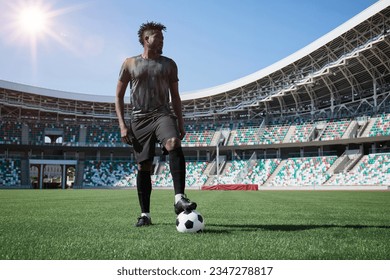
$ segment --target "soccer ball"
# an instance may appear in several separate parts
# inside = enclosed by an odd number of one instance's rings
[[[205,226],[204,220],[202,215],[198,212],[194,210],[193,211],[187,212],[186,211],[182,212],[177,216],[176,221],[176,227],[177,231],[184,233],[197,233],[202,232]]]

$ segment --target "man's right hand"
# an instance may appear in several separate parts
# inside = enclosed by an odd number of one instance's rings
[[[132,145],[132,143],[131,138],[129,134],[129,130],[126,126],[125,128],[121,128],[121,141],[126,144]]]
[[[121,141],[126,144],[131,145],[132,145],[135,151],[139,153],[143,150],[143,148],[142,146],[128,128],[123,128],[125,129],[121,129]]]

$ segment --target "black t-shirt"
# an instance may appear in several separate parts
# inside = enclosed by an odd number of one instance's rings
[[[170,84],[178,81],[178,72],[176,63],[172,59],[162,56],[156,59],[144,59],[140,54],[138,56],[127,58],[122,65],[119,76],[119,80],[123,82],[129,82],[131,91],[130,94],[130,101],[132,105],[132,114],[133,118],[140,118],[156,114],[167,113],[171,113],[169,102],[170,102],[169,93]]]

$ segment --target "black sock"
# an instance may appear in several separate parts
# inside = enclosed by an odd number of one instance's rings
[[[137,178],[137,187],[139,202],[141,208],[141,212],[144,213],[150,213],[150,201],[152,189],[151,179],[151,175],[150,171],[138,171]]]
[[[185,187],[186,167],[185,162],[185,158],[181,147],[179,147],[169,152],[169,164],[172,177],[173,181],[175,194],[184,194]]]

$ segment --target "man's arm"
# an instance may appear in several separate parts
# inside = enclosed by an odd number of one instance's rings
[[[116,91],[115,107],[117,116],[118,118],[121,135],[122,141],[128,143],[127,139],[128,135],[128,131],[129,132],[125,122],[124,115],[124,98],[128,82],[126,82],[118,81]]]
[[[180,135],[180,139],[183,139],[186,133],[185,130],[184,126],[184,122],[182,112],[182,106],[181,99],[179,93],[178,86],[178,82],[175,82],[170,84],[170,90],[172,105],[175,115],[176,113],[177,118]]]

